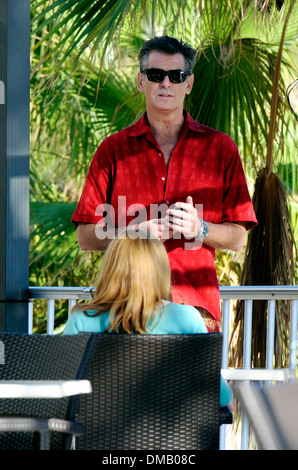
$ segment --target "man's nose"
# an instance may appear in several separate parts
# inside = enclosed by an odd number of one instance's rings
[[[171,86],[171,82],[168,76],[166,75],[161,83],[162,86],[167,87]]]

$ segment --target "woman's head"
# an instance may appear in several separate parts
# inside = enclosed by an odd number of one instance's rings
[[[130,333],[135,332],[143,333],[150,318],[155,310],[157,312],[163,300],[169,300],[171,293],[171,276],[167,253],[162,243],[154,238],[148,238],[145,234],[132,232],[128,231],[117,236],[110,244],[104,256],[95,293],[93,303],[83,308],[95,308],[100,314],[110,309],[111,315],[111,327],[113,331]]]

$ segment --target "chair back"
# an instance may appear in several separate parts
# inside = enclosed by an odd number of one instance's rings
[[[93,393],[88,396],[81,396],[78,419],[84,422],[86,433],[76,438],[76,449],[117,449],[124,450],[219,449],[219,426],[224,422],[219,405],[221,359],[222,347],[222,334],[216,333],[190,335],[145,335],[95,334],[95,351],[86,378],[91,381]]]
[[[89,346],[91,339],[90,335],[62,336],[16,334],[2,333],[0,337],[1,352],[0,373],[0,380],[77,380],[85,378],[89,354],[91,350]],[[0,399],[0,416],[7,417],[56,418],[70,420],[74,418],[78,401],[78,397],[65,397],[67,398],[43,399]],[[0,432],[0,449],[29,449],[38,448],[38,438],[31,433],[15,432]],[[52,432],[50,449],[64,449],[70,447],[70,438],[64,433]]]

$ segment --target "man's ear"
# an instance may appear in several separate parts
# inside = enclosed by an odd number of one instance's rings
[[[192,74],[188,77],[187,81],[187,85],[186,94],[190,94],[191,91],[194,83],[194,75]]]
[[[142,92],[144,91],[144,74],[140,72],[138,73],[138,77],[137,86],[139,91]]]

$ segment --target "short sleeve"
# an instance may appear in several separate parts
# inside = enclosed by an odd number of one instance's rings
[[[72,313],[69,316],[64,329],[63,334],[66,335],[71,335],[78,334],[79,330],[77,323],[78,316],[78,312],[76,311]]]
[[[236,144],[230,139],[227,144],[228,151],[226,153],[228,156],[226,166],[224,170],[223,205],[222,222],[244,222],[247,230],[252,228],[257,225],[257,221],[248,189],[246,180],[242,164]]]
[[[110,200],[112,189],[112,184],[111,184],[113,168],[112,159],[112,150],[106,139],[98,148],[91,162],[87,175],[83,191],[72,218],[72,222],[76,225],[79,223],[93,223],[95,224],[103,220],[105,211]]]

